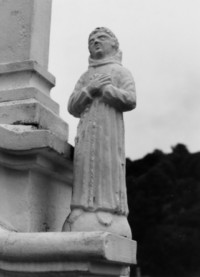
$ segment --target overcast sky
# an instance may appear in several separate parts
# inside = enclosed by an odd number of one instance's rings
[[[96,27],[105,26],[111,29],[119,39],[120,47],[123,53],[123,65],[131,71],[135,79],[137,94],[137,109],[124,114],[125,120],[126,156],[134,160],[140,158],[156,149],[160,149],[166,152],[171,152],[171,147],[179,143],[185,143],[191,152],[200,151],[200,16],[200,0],[53,0],[52,15],[49,72],[56,76],[57,84],[51,94],[54,100],[60,104],[60,115],[69,125],[69,141],[73,146],[78,121],[67,112],[67,102],[80,75],[87,70],[89,56],[87,42],[89,33]]]

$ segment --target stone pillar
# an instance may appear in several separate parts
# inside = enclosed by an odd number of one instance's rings
[[[65,218],[70,209],[72,174],[71,147],[67,144],[68,134],[68,125],[59,116],[59,105],[50,98],[50,90],[55,84],[55,77],[48,72],[48,62],[51,9],[51,0],[0,0],[0,150],[0,226],[9,230],[15,230],[21,232],[54,231],[60,231]]]
[[[51,9],[51,0],[14,0],[1,0],[0,3],[0,63],[12,63],[26,61],[31,60],[36,62],[46,69],[47,69],[49,56],[49,37],[50,31]]]

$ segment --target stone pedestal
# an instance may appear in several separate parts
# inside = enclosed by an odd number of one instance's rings
[[[48,63],[50,21],[51,15],[51,0],[1,0],[0,5],[0,277],[69,276],[116,276],[127,275],[127,267],[135,262],[136,243],[132,241],[106,232],[61,232],[62,226],[70,211],[73,177],[72,147],[68,143],[68,125],[59,116],[59,106],[50,97],[50,90],[55,84],[55,78],[47,71]]]
[[[61,140],[53,134],[45,130],[39,130],[26,126],[21,126],[1,125],[0,128],[0,217],[0,227],[11,231],[24,232],[57,231],[61,231],[64,220],[69,211],[69,205],[71,197],[72,175],[72,164],[70,161],[70,146],[65,142]]]

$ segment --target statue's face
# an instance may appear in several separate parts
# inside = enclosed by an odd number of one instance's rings
[[[110,36],[107,34],[103,32],[97,32],[90,37],[89,42],[89,50],[92,58],[95,59],[101,59],[106,57],[112,55],[115,50],[114,48],[115,44],[114,39]]]

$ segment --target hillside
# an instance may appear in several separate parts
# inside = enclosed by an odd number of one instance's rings
[[[129,209],[130,210],[128,219],[133,233],[133,239],[137,240],[138,244],[138,265],[141,269],[142,275],[165,277],[183,276],[192,277],[200,276],[200,152],[192,154],[187,149],[185,145],[179,144],[172,148],[172,153],[165,154],[159,150],[147,155],[142,159],[134,161],[127,159],[126,166],[126,176],[128,197]],[[134,269],[131,274],[134,276]]]

